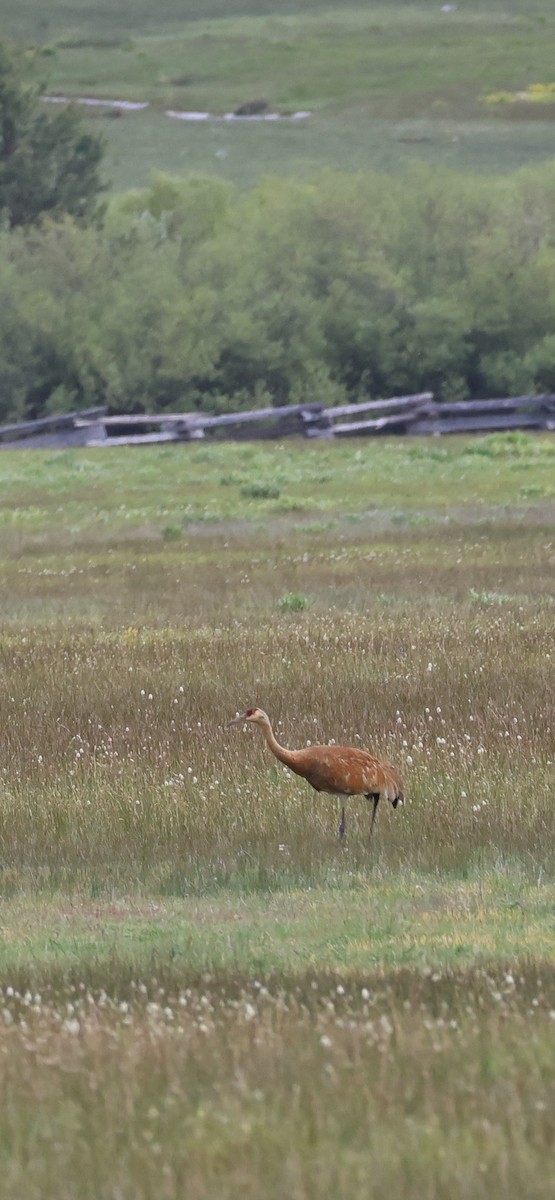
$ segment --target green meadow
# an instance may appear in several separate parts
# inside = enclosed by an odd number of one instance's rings
[[[0,856],[0,1035],[2,1094],[0,1157],[6,1187],[14,1198],[227,1197],[380,1197],[549,1196],[553,1137],[555,980],[552,959],[555,907],[553,695],[554,444],[551,437],[509,434],[470,439],[190,445],[132,450],[4,451],[0,459],[0,661],[3,679]],[[338,801],[315,793],[275,761],[255,730],[226,729],[226,722],[252,702],[265,707],[286,746],[329,740],[367,746],[402,771],[407,803],[396,811],[381,805],[370,848],[365,800],[349,802],[345,842],[337,841]]]
[[[184,174],[200,170],[249,186],[266,174],[306,174],[327,164],[343,170],[371,169],[395,170],[415,160],[486,172],[505,172],[553,157],[553,103],[484,104],[483,96],[499,92],[519,93],[535,83],[553,82],[552,51],[555,15],[541,0],[482,3],[472,0],[443,13],[441,4],[350,4],[340,10],[318,0],[300,6],[272,0],[215,0],[211,4],[164,2],[154,8],[135,1],[120,6],[87,4],[82,0],[38,6],[27,1],[15,6],[0,0],[2,35],[28,47],[31,73],[50,93],[150,101],[150,109],[112,119],[114,114],[96,114],[90,118],[106,135],[106,176],[116,190],[145,185],[152,167]],[[232,112],[242,103],[261,98],[283,115],[306,109],[312,114],[308,121],[241,127],[211,123],[191,125],[167,119],[164,110]]]

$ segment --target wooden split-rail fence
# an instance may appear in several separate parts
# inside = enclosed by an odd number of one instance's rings
[[[102,407],[14,424],[0,426],[0,449],[14,448],[131,445],[172,442],[190,442],[209,439],[228,440],[279,439],[295,434],[313,438],[362,437],[392,435],[437,435],[525,429],[555,431],[555,394],[442,403],[435,401],[431,391],[327,408],[319,402],[270,408],[213,416],[195,412],[109,415],[107,408]]]

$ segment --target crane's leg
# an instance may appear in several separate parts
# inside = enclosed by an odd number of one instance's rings
[[[342,840],[345,834],[346,826],[345,811],[345,807],[343,804],[342,808],[338,834],[340,842]]]
[[[369,842],[370,842],[372,835],[378,805],[380,797],[380,793],[372,793],[367,796],[368,799],[372,799],[373,803],[373,809],[371,819],[369,835]]]

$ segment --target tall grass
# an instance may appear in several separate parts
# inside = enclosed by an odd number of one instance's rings
[[[124,997],[70,988],[54,996],[4,994],[1,1032],[3,1101],[0,1123],[0,1160],[6,1189],[12,1197],[106,1200],[115,1197],[234,1197],[309,1198],[332,1196],[434,1198],[550,1196],[554,1100],[553,969],[457,973],[418,979],[408,973],[393,981],[368,980],[361,986],[309,975],[294,991],[233,980],[170,992],[162,987],[134,987]]]
[[[314,1200],[329,1196],[453,1200],[550,1196],[553,1132],[555,979],[550,961],[554,886],[552,538],[548,439],[493,438],[461,443],[312,448],[208,447],[189,456],[4,454],[1,516],[0,929],[0,1161],[4,1188],[14,1200],[152,1200],[165,1197]],[[285,745],[333,741],[368,746],[400,767],[408,802],[395,812],[381,805],[371,850],[367,846],[368,808],[360,797],[349,804],[346,843],[337,842],[337,801],[316,794],[277,764],[255,731],[225,730],[226,721],[253,701],[267,709]],[[280,493],[308,499],[304,512],[275,513],[272,498],[249,499],[240,488],[279,476]],[[201,505],[212,511],[223,492],[228,506],[215,523],[197,520]],[[163,536],[179,514],[179,536]],[[302,596],[308,607],[279,600]]]
[[[394,574],[387,580],[375,554],[353,542],[332,553],[326,569],[299,556],[294,579],[314,601],[303,613],[278,604],[284,588],[262,535],[234,560],[232,548],[224,587],[220,557],[204,550],[203,561],[188,569],[185,547],[177,579],[173,547],[167,550],[172,573],[164,574],[160,553],[155,558],[160,603],[155,627],[144,626],[137,611],[142,599],[148,619],[153,601],[149,556],[141,555],[133,573],[134,624],[110,630],[80,622],[12,626],[0,642],[0,663],[4,684],[1,855],[10,876],[22,869],[87,878],[160,884],[171,876],[183,892],[252,872],[253,861],[264,879],[283,877],[283,845],[287,843],[287,877],[309,881],[335,854],[336,803],[331,797],[318,796],[276,762],[255,732],[225,731],[225,721],[252,702],[267,709],[285,745],[331,740],[366,746],[395,763],[404,775],[407,802],[402,813],[380,815],[377,853],[387,867],[453,871],[484,855],[491,864],[506,856],[518,857],[531,875],[553,871],[553,612],[541,572],[534,565],[538,553],[534,536],[448,544],[449,555],[465,556],[459,601],[440,596],[448,576],[437,540],[435,572],[418,528],[394,539]],[[344,873],[367,864],[365,801],[353,800],[348,842],[342,861]],[[79,572],[63,571],[59,613],[75,611],[89,599]],[[500,590],[503,553],[513,562],[517,548],[521,562],[506,569],[518,589],[515,595]],[[523,592],[532,568],[542,590],[535,600]],[[95,584],[101,601],[110,555]],[[48,571],[39,580],[43,596],[51,578]],[[396,580],[403,578],[403,598],[396,596]]]

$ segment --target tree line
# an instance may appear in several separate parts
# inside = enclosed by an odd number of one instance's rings
[[[486,177],[415,165],[399,175],[322,173],[308,180],[267,178],[246,194],[214,177],[179,180],[154,172],[149,188],[103,199],[100,171],[103,147],[70,108],[50,117],[38,109],[36,96],[25,93],[17,116],[18,87],[0,61],[0,375],[0,420],[11,420],[106,403],[115,411],[202,410],[212,412],[313,400],[331,403],[431,389],[443,400],[555,390],[555,166],[551,163],[504,177]]]

